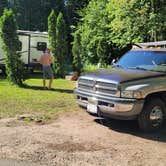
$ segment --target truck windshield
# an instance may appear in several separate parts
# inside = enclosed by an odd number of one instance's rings
[[[123,56],[120,59],[116,64],[117,68],[119,66],[123,68],[135,69],[142,70],[147,70],[159,72],[166,72],[166,51],[161,51],[143,50],[132,50],[128,52]]]

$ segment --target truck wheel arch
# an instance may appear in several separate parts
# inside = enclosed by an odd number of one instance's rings
[[[144,106],[141,112],[138,117],[138,122],[139,126],[143,131],[148,132],[156,131],[157,129],[161,128],[165,119],[166,109],[163,101],[158,97],[157,97],[154,95],[153,97],[151,96],[145,101]]]
[[[149,94],[145,97],[145,103],[150,100],[152,100],[152,98],[158,98],[164,103],[165,107],[165,116],[166,114],[166,91],[160,91],[162,92],[157,92]]]

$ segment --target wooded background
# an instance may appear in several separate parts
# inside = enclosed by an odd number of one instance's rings
[[[18,29],[33,31],[48,31],[48,18],[52,10],[53,11],[57,20],[61,18],[65,21],[56,21],[54,24],[60,24],[58,29],[60,29],[65,25],[66,30],[62,31],[66,36],[59,34],[58,42],[66,42],[67,47],[62,47],[65,49],[63,58],[67,58],[73,64],[74,70],[81,71],[85,64],[95,64],[100,63],[104,65],[110,64],[113,58],[117,57],[129,49],[132,43],[165,40],[166,38],[166,0],[117,0],[106,0],[36,0],[0,0],[0,15],[2,15],[5,8],[11,8],[14,12],[17,21]],[[61,41],[62,36],[65,40]],[[58,25],[54,25],[56,29]],[[60,50],[61,44],[58,47]],[[60,12],[62,16],[59,16]],[[56,43],[56,49],[58,44]],[[59,63],[63,64],[63,61]]]

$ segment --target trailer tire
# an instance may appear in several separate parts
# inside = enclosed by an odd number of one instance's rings
[[[2,74],[6,76],[6,69],[7,68],[3,67],[0,69],[2,70]]]

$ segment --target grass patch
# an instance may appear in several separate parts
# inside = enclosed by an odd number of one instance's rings
[[[16,115],[28,114],[32,114],[43,119],[49,120],[50,118],[53,119],[58,113],[78,110],[79,108],[76,103],[73,92],[73,90],[75,86],[75,82],[65,80],[61,79],[55,79],[53,83],[53,90],[43,90],[42,87],[42,79],[36,78],[32,78],[34,79],[29,79],[25,82],[27,86],[24,88],[20,88],[16,86],[10,84],[4,79],[0,79],[0,116],[1,118],[8,117],[12,117]],[[26,119],[27,121],[31,120],[30,119]]]
[[[89,65],[85,65],[83,69],[84,73],[89,73],[90,72],[99,70],[99,66],[98,65],[88,64]],[[110,65],[105,66],[103,67],[106,68],[110,69],[113,67]]]

